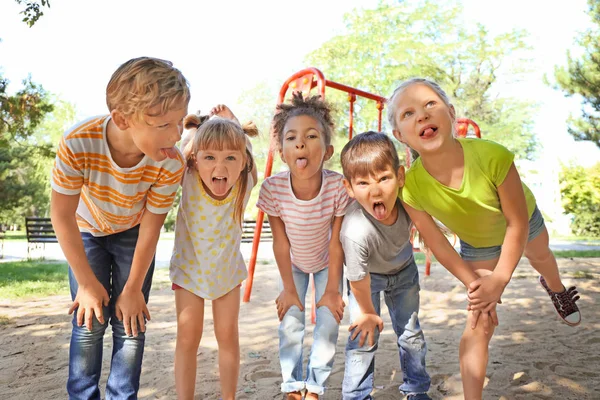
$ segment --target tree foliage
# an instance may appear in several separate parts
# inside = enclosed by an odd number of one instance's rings
[[[568,96],[578,95],[582,97],[582,103],[581,118],[570,116],[569,121],[569,133],[577,140],[590,140],[600,147],[600,3],[595,0],[588,0],[589,14],[595,26],[582,33],[577,40],[578,44],[584,49],[583,55],[572,56],[571,52],[567,52],[567,67],[559,66],[555,67],[554,75],[556,80],[556,87],[564,92]]]
[[[46,215],[49,205],[49,173],[54,154],[53,147],[58,136],[57,132],[63,129],[66,122],[72,123],[74,112],[73,106],[55,99],[29,77],[23,81],[23,87],[14,94],[9,94],[7,90],[9,81],[0,76],[0,224],[22,224],[24,215]],[[51,103],[56,103],[58,112],[54,115],[55,106]]]
[[[475,120],[481,126],[484,137],[500,142],[522,157],[530,157],[534,151],[536,144],[531,117],[536,106],[528,101],[494,97],[491,90],[501,73],[514,79],[521,79],[527,71],[525,33],[517,30],[496,36],[491,36],[481,24],[466,25],[461,18],[462,8],[456,1],[442,3],[429,0],[413,2],[382,2],[374,9],[356,10],[346,15],[346,31],[330,40],[307,56],[307,63],[322,70],[328,79],[388,97],[400,82],[410,77],[426,77],[439,83],[448,93],[456,107],[458,115]],[[373,102],[357,101],[355,123],[358,130],[376,129],[377,110]],[[346,95],[331,91],[326,95],[337,104],[340,111],[339,125],[343,132],[347,127],[348,109]]]
[[[45,7],[50,8],[50,4],[49,0],[38,0],[34,1],[28,0],[15,0],[19,5],[23,5],[26,7],[19,13],[23,15],[22,21],[31,27],[38,21],[40,17],[44,15],[43,11]]]
[[[578,166],[565,167],[560,176],[560,182],[563,204],[565,211],[573,216],[571,224],[571,228],[573,233],[580,236],[587,236],[600,237],[600,162],[594,166],[589,168]]]

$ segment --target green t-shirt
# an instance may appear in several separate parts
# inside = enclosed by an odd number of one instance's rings
[[[497,187],[502,184],[513,162],[514,154],[503,146],[494,142],[482,139],[466,138],[457,138],[464,152],[464,170],[462,183],[460,189],[453,189],[442,184],[430,175],[423,166],[420,157],[416,160],[406,174],[405,185],[401,192],[402,199],[413,208],[424,211],[441,222],[456,234],[460,239],[474,247],[486,247],[502,245],[506,230],[506,221],[502,212]],[[536,201],[530,189],[523,183],[529,218],[536,207]]]

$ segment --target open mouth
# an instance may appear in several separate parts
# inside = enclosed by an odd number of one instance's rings
[[[302,169],[304,169],[307,165],[308,160],[305,158],[301,157],[301,158],[296,159],[296,164],[297,168]]]
[[[386,212],[386,208],[383,202],[375,202],[373,205],[373,213],[376,219],[381,220],[385,219]]]
[[[419,135],[422,138],[427,139],[433,137],[434,137],[437,132],[438,128],[437,127],[432,125],[428,125],[422,129]]]
[[[212,183],[213,193],[217,195],[223,195],[226,193],[227,189],[227,179],[228,178],[219,176],[217,177],[213,177],[212,179]]]

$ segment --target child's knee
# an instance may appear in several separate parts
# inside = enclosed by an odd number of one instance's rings
[[[177,346],[185,349],[189,349],[195,351],[198,347],[202,337],[203,332],[202,328],[195,327],[194,329],[178,326],[177,339]]]
[[[487,333],[483,322],[480,317],[475,328],[471,328],[471,317],[469,320],[461,338],[461,344],[464,344],[474,342],[484,342],[489,343],[493,335],[494,329],[493,325],[487,328]],[[490,319],[490,326],[492,323]]]

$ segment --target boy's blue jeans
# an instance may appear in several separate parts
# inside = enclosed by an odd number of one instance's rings
[[[429,389],[431,380],[426,370],[425,358],[427,350],[425,339],[418,320],[419,302],[419,279],[417,267],[414,262],[395,275],[370,274],[371,282],[371,295],[373,304],[377,314],[381,316],[380,292],[384,293],[385,302],[389,311],[399,350],[400,363],[403,374],[403,384],[398,388],[406,394],[417,393],[426,393]],[[342,386],[343,400],[363,400],[372,398],[370,394],[373,388],[375,361],[375,352],[378,346],[379,332],[376,328],[375,335],[375,345],[371,347],[368,343],[368,337],[363,347],[359,347],[360,334],[353,341],[350,334],[346,347],[345,372]],[[361,314],[358,304],[348,285],[348,298],[351,322],[355,321]]]
[[[105,396],[106,399],[136,399],[138,393],[145,337],[144,333],[140,332],[137,337],[128,337],[125,333],[123,323],[115,317],[115,302],[122,291],[129,276],[139,231],[139,225],[126,231],[103,237],[95,237],[88,233],[81,233],[88,262],[96,277],[108,292],[110,299],[109,307],[103,307],[105,323],[101,325],[94,315],[91,332],[85,325],[77,326],[76,311],[72,322],[73,326],[70,346],[69,373],[67,388],[70,399],[100,399],[100,391],[98,385],[101,373],[104,334],[109,322],[112,326],[113,336],[113,347],[110,372],[108,379]],[[143,283],[142,291],[147,303],[150,290],[154,267],[154,258]],[[77,295],[78,284],[72,271],[69,268],[69,278],[72,300]]]
[[[297,306],[291,306],[279,325],[279,353],[283,382],[280,390],[285,393],[299,391],[305,389],[312,393],[323,395],[325,390],[324,386],[331,372],[336,348],[339,326],[329,308],[323,306],[318,308],[316,312],[316,323],[313,333],[313,342],[307,365],[307,379],[303,380],[303,364],[302,350],[305,328],[305,312],[300,310]],[[298,296],[304,307],[310,275],[292,266],[293,277]],[[317,304],[325,291],[328,278],[328,267],[318,272],[313,274],[315,284],[316,300]],[[342,281],[338,290],[342,292]],[[284,287],[280,282],[281,290]]]

